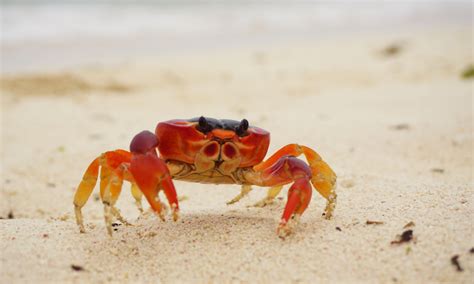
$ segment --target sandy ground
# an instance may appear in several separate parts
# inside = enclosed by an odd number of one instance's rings
[[[267,48],[247,48],[164,58],[148,58],[117,66],[95,66],[54,73],[20,74],[2,78],[2,168],[0,206],[0,283],[45,282],[162,282],[217,283],[242,282],[283,283],[358,282],[381,283],[471,283],[474,276],[473,231],[474,196],[473,191],[473,126],[472,81],[461,79],[460,74],[472,61],[472,30],[457,29],[433,32],[395,33],[386,35],[333,39],[317,42],[301,42]],[[88,163],[103,151],[128,147],[130,139],[143,128],[153,130],[157,121],[202,116],[247,120],[272,132],[271,153],[288,143],[301,143],[315,148],[338,174],[338,203],[334,218],[328,221],[321,217],[325,201],[316,193],[295,234],[284,240],[278,239],[275,230],[286,200],[286,189],[275,203],[264,208],[249,207],[265,195],[266,189],[257,188],[238,204],[229,206],[225,203],[240,191],[238,186],[176,182],[178,193],[189,198],[181,203],[182,213],[179,222],[162,222],[150,214],[139,216],[127,185],[117,205],[134,226],[118,226],[112,238],[106,234],[101,203],[95,198],[90,199],[84,210],[87,234],[80,234],[74,220],[72,200],[75,189]],[[412,229],[414,240],[401,244],[391,244],[403,231]],[[458,271],[450,260],[456,254],[463,271]],[[76,271],[70,265],[80,266],[84,270]],[[384,224],[366,224],[368,220]],[[403,228],[410,221],[415,226]]]

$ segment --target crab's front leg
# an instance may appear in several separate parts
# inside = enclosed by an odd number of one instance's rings
[[[164,212],[162,204],[159,198],[159,191],[163,190],[171,208],[174,220],[178,220],[179,206],[176,191],[168,168],[165,162],[158,157],[156,153],[156,148],[158,145],[158,138],[152,133],[148,131],[143,131],[135,136],[131,143],[130,148],[132,155],[130,166],[130,170],[134,178],[136,183],[154,211],[164,220]]]
[[[312,175],[311,182],[315,189],[327,200],[327,204],[324,213],[325,218],[329,220],[332,216],[336,205],[337,198],[336,189],[336,181],[337,177],[335,173],[331,168],[320,156],[317,152],[310,148],[302,145],[294,144],[290,144],[283,147],[265,161],[253,167],[254,171],[262,171],[265,169],[270,167],[283,157],[288,156],[288,155],[297,157],[303,154],[308,162]]]
[[[257,185],[264,186],[279,187],[285,184],[293,183],[288,192],[288,199],[279,224],[277,232],[279,236],[283,238],[290,234],[297,223],[300,217],[306,209],[311,199],[312,194],[312,190],[310,182],[312,175],[309,166],[304,162],[293,156],[283,156],[270,166],[256,171],[253,169],[245,173],[245,179]]]
[[[293,182],[288,192],[288,200],[278,228],[278,234],[283,238],[292,232],[293,223],[296,223],[309,204],[312,192],[311,184],[315,187],[318,192],[328,200],[328,203],[325,210],[325,217],[330,218],[335,207],[336,197],[335,189],[336,175],[329,166],[321,158],[315,151],[305,146],[295,144],[291,144],[282,148],[267,160],[255,166],[245,173],[245,179],[251,183],[262,186],[271,186],[272,188],[267,197],[263,202],[267,202],[267,199],[272,199],[279,193],[282,185]],[[304,154],[309,163],[307,164],[295,157]]]

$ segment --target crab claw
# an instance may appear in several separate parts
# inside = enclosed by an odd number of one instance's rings
[[[163,190],[168,201],[172,211],[173,219],[176,221],[178,217],[179,207],[176,191],[172,181],[171,176],[165,162],[158,157],[156,153],[156,148],[159,142],[155,134],[149,131],[142,131],[134,137],[131,143],[130,148],[132,155],[130,170],[133,175],[138,186],[146,198],[152,208],[161,219],[164,220],[164,211],[158,195],[160,190]]]
[[[328,201],[323,215],[328,219],[332,217],[336,204],[337,199],[336,188],[336,183],[337,177],[335,173],[331,168],[321,157],[317,152],[310,148],[302,145],[294,144],[290,144],[283,147],[265,161],[253,167],[254,171],[264,171],[265,169],[270,167],[283,157],[288,155],[297,157],[303,154],[308,162],[311,174],[311,182],[315,189]]]
[[[156,135],[149,131],[145,130],[135,135],[130,144],[130,151],[134,154],[145,154],[149,152],[154,152],[159,143],[159,141]]]
[[[283,213],[280,223],[278,227],[277,232],[280,238],[284,238],[291,234],[296,226],[302,213],[305,211],[311,199],[312,193],[312,189],[308,178],[304,177],[296,180],[290,188],[288,192],[288,200]]]

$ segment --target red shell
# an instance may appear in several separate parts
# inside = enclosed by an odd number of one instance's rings
[[[233,131],[218,129],[205,134],[196,129],[197,123],[178,119],[158,123],[155,132],[160,142],[158,147],[161,157],[166,160],[175,160],[193,164],[195,159],[196,154],[200,151],[202,147],[210,141],[218,139],[225,131],[226,141],[232,141],[239,151],[242,159],[239,167],[249,167],[260,163],[264,158],[268,149],[270,141],[270,135],[267,131],[257,127],[249,127],[247,131],[248,135],[240,137]]]

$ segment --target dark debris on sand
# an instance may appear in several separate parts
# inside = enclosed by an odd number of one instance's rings
[[[460,264],[459,261],[459,255],[454,255],[451,259],[451,264],[455,266],[457,271],[462,272],[463,270],[463,269]]]
[[[413,239],[413,230],[407,230],[402,233],[403,234],[398,236],[397,240],[392,241],[391,244],[400,244],[404,243],[409,242]]]
[[[71,267],[72,270],[77,271],[84,271],[84,268],[82,266],[78,265],[76,265],[72,264]]]

